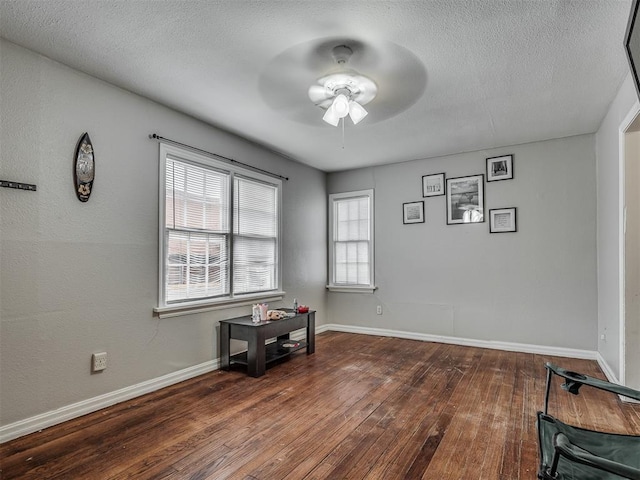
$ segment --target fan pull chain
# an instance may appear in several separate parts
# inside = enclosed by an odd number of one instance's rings
[[[342,120],[342,149],[346,148],[345,147],[345,117],[343,117]]]

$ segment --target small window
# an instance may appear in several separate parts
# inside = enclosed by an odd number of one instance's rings
[[[362,191],[333,194],[329,196],[329,239],[330,275],[328,288],[333,291],[352,291],[371,292],[375,289],[374,278],[373,190]]]
[[[160,277],[159,310],[173,306],[201,305],[205,303],[230,303],[278,291],[280,287],[280,201],[281,183],[277,180],[178,148],[161,144],[160,217]]]

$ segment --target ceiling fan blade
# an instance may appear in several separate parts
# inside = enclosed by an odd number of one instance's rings
[[[311,100],[314,104],[318,104],[332,97],[333,93],[327,90],[324,86],[318,85],[312,85],[308,90],[308,95]]]
[[[335,98],[331,97],[315,104],[318,107],[325,108],[323,109],[329,108],[332,104]]]

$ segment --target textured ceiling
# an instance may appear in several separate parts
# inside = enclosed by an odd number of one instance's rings
[[[628,70],[622,44],[631,0],[313,0],[202,0],[0,0],[0,36],[72,67],[247,138],[294,159],[326,171],[403,161],[595,132]],[[321,121],[323,111],[311,103],[305,91],[313,82],[333,67],[325,52],[332,43],[350,42],[357,47],[350,65],[378,82],[379,96],[366,107],[370,114],[356,127],[347,121],[343,148],[342,131]],[[158,132],[170,138],[172,132]]]

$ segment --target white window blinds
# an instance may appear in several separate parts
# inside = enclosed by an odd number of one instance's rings
[[[168,157],[166,163],[166,205],[165,209],[167,258],[166,279],[166,302],[188,299],[198,299],[229,294],[229,264],[228,260],[229,224],[229,174],[205,168]]]
[[[330,197],[332,219],[331,224],[331,260],[332,280],[329,285],[344,286],[373,286],[373,230],[372,209],[373,191],[357,192],[332,195]]]
[[[276,289],[277,240],[278,224],[278,192],[275,186],[240,177],[236,177],[234,181],[234,274],[233,281],[235,293],[249,293],[259,291]]]
[[[160,306],[179,303],[210,301],[228,301],[237,295],[255,294],[279,289],[279,217],[280,181],[269,182],[263,175],[251,176],[252,172],[236,170],[228,165],[205,158],[201,164],[185,151],[184,155],[160,154],[164,162],[164,184],[160,187],[164,194],[164,204],[161,210],[161,265]]]
[[[335,224],[336,228],[335,235],[335,284],[369,284],[369,278],[369,208],[367,196],[359,198],[349,199],[337,201],[335,205],[336,211]]]

